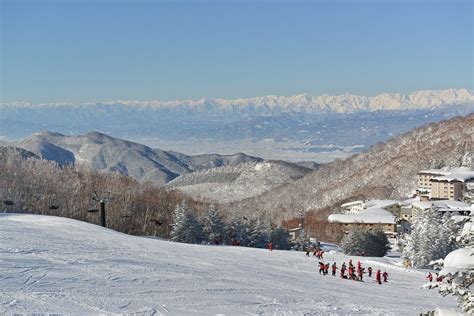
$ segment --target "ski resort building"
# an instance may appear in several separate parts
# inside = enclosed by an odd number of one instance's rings
[[[349,214],[356,214],[365,209],[365,205],[364,201],[360,200],[359,201],[355,201],[346,203],[341,205],[341,209],[342,209],[344,213]]]
[[[412,215],[413,221],[417,219],[423,212],[430,211],[436,211],[446,213],[453,215],[458,215],[469,216],[471,212],[472,206],[469,204],[463,202],[450,200],[439,200],[437,201],[425,201],[413,202],[412,207]]]
[[[422,201],[433,200],[463,200],[464,195],[466,195],[469,190],[470,184],[474,182],[474,171],[467,168],[458,168],[451,170],[444,170],[438,169],[424,170],[417,173],[418,179],[418,186],[416,191],[417,195]]]
[[[474,171],[466,168],[459,168],[448,174],[434,177],[430,180],[431,186],[431,200],[451,200],[458,201],[463,199],[463,195],[467,189],[467,183],[471,183],[474,182]]]
[[[294,241],[304,233],[303,227],[301,226],[299,226],[299,227],[288,230],[289,236],[289,241],[292,242]]]
[[[379,207],[371,207],[366,209],[365,209],[356,214],[335,214],[329,215],[328,220],[329,222],[341,224],[344,229],[346,233],[354,227],[371,230],[379,226],[386,234],[391,236],[396,234],[397,217],[392,214],[391,212]]]

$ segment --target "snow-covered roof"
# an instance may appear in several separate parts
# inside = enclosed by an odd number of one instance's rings
[[[431,169],[427,170],[424,170],[420,171],[417,173],[418,175],[422,174],[437,175],[446,175],[450,173],[451,172],[447,170],[437,169]]]
[[[435,177],[430,181],[449,181],[447,182],[456,181],[465,182],[470,180],[474,180],[474,171],[467,168],[458,168],[449,173],[445,175]]]
[[[349,207],[357,205],[362,204],[365,202],[361,200],[357,200],[359,201],[354,201],[342,204],[341,206],[342,208]]]
[[[400,202],[400,203],[402,207],[406,206],[410,206],[411,208],[412,203],[417,202],[421,201],[420,200],[420,198],[421,197],[417,196],[416,197],[404,200]]]
[[[383,208],[397,204],[398,204],[401,202],[397,200],[383,200],[373,199],[375,200],[370,200],[365,203],[368,209],[369,208]]]
[[[443,200],[439,201],[434,201],[433,204],[438,210],[443,211],[470,211],[471,209],[471,205],[463,202],[451,200]]]
[[[292,229],[289,229],[289,232],[295,232],[303,230],[304,229],[300,226]]]
[[[335,214],[329,215],[328,220],[329,222],[350,223],[355,223],[378,224],[395,224],[396,220],[395,216],[391,213],[381,208],[373,208],[366,209],[356,214]]]
[[[424,210],[428,209],[432,207],[432,202],[428,201],[416,201],[412,203],[413,207],[416,207],[420,209]]]

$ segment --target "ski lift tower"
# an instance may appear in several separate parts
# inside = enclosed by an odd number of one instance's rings
[[[105,200],[100,198],[98,195],[96,191],[95,190],[93,196],[92,200],[99,203],[99,210],[95,209],[89,209],[88,212],[94,213],[99,212],[100,220],[100,225],[104,227],[106,227],[106,217],[105,204]]]

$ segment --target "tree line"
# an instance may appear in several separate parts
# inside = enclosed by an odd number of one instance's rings
[[[225,220],[214,205],[210,205],[207,211],[202,216],[198,217],[184,201],[175,208],[173,215],[173,223],[170,236],[172,241],[199,244],[226,244],[243,246],[261,248],[265,248],[271,242],[274,249],[281,249],[285,250],[290,248],[290,244],[288,240],[288,231],[281,227],[274,226],[264,215],[254,216],[249,218],[235,214],[229,217]]]
[[[271,240],[278,249],[288,249],[288,232],[282,228],[275,226],[271,219],[256,211],[257,216],[244,217],[237,212],[230,215],[224,211],[219,212],[217,207],[208,203],[194,200],[175,190],[169,190],[152,183],[142,183],[130,177],[116,173],[102,173],[86,167],[75,165],[62,165],[27,154],[23,150],[12,147],[0,147],[0,211],[59,216],[99,224],[99,215],[87,211],[99,208],[98,202],[93,199],[95,193],[106,202],[107,227],[125,233],[135,235],[155,236],[182,242],[231,244],[238,241],[241,246],[265,247]]]
[[[92,199],[95,191],[106,203],[107,227],[128,234],[158,236],[168,239],[171,229],[173,211],[184,199],[197,213],[207,208],[207,204],[190,199],[175,191],[168,191],[161,187],[151,183],[141,183],[129,177],[116,173],[100,173],[89,168],[69,165],[61,166],[54,162],[33,157],[26,158],[20,149],[9,147],[0,147],[0,210],[4,212],[27,213],[66,217],[97,224],[99,220],[97,213],[91,213],[87,211],[99,208],[98,203]]]

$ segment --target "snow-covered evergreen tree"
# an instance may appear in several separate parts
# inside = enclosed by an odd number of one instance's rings
[[[451,251],[459,247],[454,237],[458,233],[460,228],[448,215],[443,216],[440,212],[433,210],[429,210],[420,215],[418,219],[414,223],[412,232],[407,238],[406,245],[403,250],[403,256],[410,261],[413,267],[420,268],[428,268],[430,262],[445,257]]]
[[[364,235],[364,231],[358,228],[354,228],[349,231],[349,233],[343,237],[341,244],[342,249],[345,254],[354,255],[361,255],[366,249],[368,244],[366,239]]]
[[[272,244],[274,249],[279,249],[284,250],[289,249],[289,244],[288,239],[289,235],[287,230],[281,227],[275,227],[271,232],[270,241]]]
[[[381,257],[385,255],[389,249],[389,244],[388,239],[384,232],[379,228],[372,230],[365,230],[358,228],[354,228],[342,239],[341,247],[346,254],[353,255],[361,255],[377,257]]]
[[[235,214],[233,214],[227,226],[227,235],[228,240],[232,240],[239,242],[241,246],[248,246],[249,242],[249,228],[246,220]]]
[[[203,232],[204,230],[205,239],[210,243],[216,243],[218,244],[225,243],[226,239],[225,232],[225,225],[222,218],[216,208],[212,205],[211,205],[204,219]]]
[[[436,269],[442,269],[439,274],[446,277],[443,281],[439,282],[426,284],[425,287],[430,288],[438,288],[440,293],[444,296],[451,295],[455,296],[464,313],[468,315],[474,314],[474,298],[471,287],[474,280],[474,213],[466,222],[461,232],[456,238],[462,247],[450,252],[444,259],[440,259],[431,263]]]
[[[249,222],[249,246],[253,247],[262,248],[266,247],[270,239],[270,234],[271,230],[269,221],[265,219],[263,215],[256,217],[252,218]]]
[[[188,207],[184,201],[176,207],[173,216],[173,220],[172,229],[170,235],[171,237],[171,241],[189,243],[200,243],[203,239],[203,229],[201,225],[196,217]]]
[[[381,228],[377,228],[373,230],[366,232],[366,236],[368,244],[365,250],[365,255],[373,257],[382,257],[387,253],[390,248],[388,238],[384,232]]]

